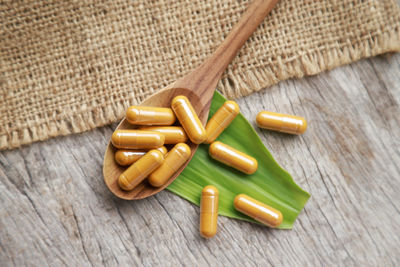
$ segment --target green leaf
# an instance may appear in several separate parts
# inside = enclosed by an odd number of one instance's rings
[[[237,194],[244,193],[281,211],[284,219],[279,228],[284,229],[291,229],[295,220],[306,203],[310,195],[296,184],[288,173],[278,165],[264,145],[259,137],[248,121],[244,118],[242,114],[239,114],[230,125],[217,139],[217,140],[227,144],[257,159],[259,165],[257,171],[251,175],[244,174],[230,167],[220,163],[211,158],[208,153],[208,149],[209,145],[204,144],[200,145],[192,160],[180,175],[168,188],[172,192],[197,205],[200,205],[201,190],[207,185],[213,185],[217,187],[219,191],[219,214],[225,216],[253,222],[256,222],[249,217],[235,210],[232,202]],[[211,117],[226,100],[222,95],[216,92],[213,97],[209,118]]]

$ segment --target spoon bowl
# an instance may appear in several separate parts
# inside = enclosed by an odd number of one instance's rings
[[[120,188],[118,184],[118,178],[121,173],[125,171],[126,167],[120,166],[116,163],[114,156],[117,150],[110,142],[105,153],[103,169],[104,180],[110,191],[119,197],[128,200],[144,198],[155,194],[162,190],[175,180],[175,179],[183,170],[189,162],[198,148],[198,144],[195,144],[189,140],[187,144],[188,144],[191,150],[191,154],[187,162],[161,187],[153,187],[145,180],[131,191],[125,191]],[[201,99],[192,90],[181,88],[166,88],[152,95],[141,103],[142,106],[166,107],[170,107],[173,98],[178,95],[183,95],[188,98],[199,117],[200,121],[204,124],[207,119],[209,108],[209,103],[202,103]],[[116,130],[129,129],[134,129],[138,127],[131,124],[124,118],[117,127]]]
[[[165,88],[150,96],[140,104],[141,106],[170,107],[172,99],[178,95],[183,95],[188,98],[202,123],[206,123],[213,94],[219,80],[228,65],[233,59],[239,50],[279,0],[254,0],[249,6],[239,21],[233,28],[222,43],[211,56],[207,59],[201,65],[191,72]],[[109,142],[104,158],[103,167],[103,172],[104,180],[110,191],[120,198],[129,200],[146,198],[157,193],[165,188],[175,180],[191,160],[198,147],[198,145],[189,141],[188,144],[191,149],[191,154],[189,159],[162,187],[153,187],[148,183],[146,179],[130,191],[121,190],[118,184],[118,179],[120,175],[126,168],[120,166],[115,162],[114,155],[117,149]],[[116,129],[134,129],[138,127],[128,123],[126,119],[123,119]]]

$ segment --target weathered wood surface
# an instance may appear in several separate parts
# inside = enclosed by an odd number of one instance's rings
[[[313,194],[292,230],[272,230],[260,226],[223,217],[219,217],[219,232],[213,240],[203,240],[198,232],[199,208],[167,191],[142,201],[123,201],[113,196],[104,184],[102,174],[102,158],[114,125],[78,135],[56,138],[20,149],[0,152],[0,266],[35,266],[142,265],[146,266],[205,265],[262,266],[273,265],[296,266],[312,265],[321,266],[399,266],[400,259],[400,54],[389,57],[379,57],[363,61],[312,77],[286,81],[266,90],[238,100],[243,114],[253,122],[257,112],[263,109],[301,115],[308,119],[309,128],[303,136],[290,136],[257,129],[264,142],[279,163],[292,174],[296,182]]]

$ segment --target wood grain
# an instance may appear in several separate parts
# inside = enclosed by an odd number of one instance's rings
[[[276,230],[219,216],[218,234],[211,240],[203,240],[198,233],[199,208],[167,191],[141,201],[125,201],[117,198],[107,189],[102,177],[102,163],[103,155],[115,124],[82,134],[56,138],[19,149],[0,153],[0,266],[82,266],[97,265],[114,266],[118,265],[171,266],[178,265],[193,266],[267,266],[271,265],[296,266],[398,266],[400,262],[400,115],[400,54],[369,59],[312,77],[286,81],[260,92],[238,100],[242,113],[253,122],[257,112],[263,109],[306,116],[310,125],[303,136],[293,136],[256,129],[276,160],[293,175],[296,182],[313,195],[295,223],[293,230]]]

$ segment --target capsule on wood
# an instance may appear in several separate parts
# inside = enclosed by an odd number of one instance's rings
[[[219,141],[216,141],[211,144],[209,148],[209,153],[212,158],[236,169],[247,174],[252,174],[256,171],[258,167],[258,163],[256,159]]]
[[[149,131],[155,131],[160,133],[164,135],[165,139],[164,144],[169,144],[186,143],[188,139],[186,133],[182,127],[176,126],[149,126],[145,127],[141,127],[138,129],[142,130]]]
[[[129,123],[137,125],[171,125],[175,122],[176,118],[174,113],[170,108],[154,107],[136,106],[132,106],[127,109],[126,118]]]
[[[217,229],[218,209],[219,193],[217,188],[211,185],[209,185],[203,188],[202,193],[200,205],[200,224],[199,228],[201,236],[205,238],[210,238],[216,235]]]
[[[176,145],[175,144],[174,148],[169,151],[162,165],[156,170],[149,175],[148,180],[151,185],[155,187],[159,187],[165,184],[174,173],[188,160],[191,154],[191,150],[189,146],[183,143],[180,143]]]
[[[142,157],[143,156],[149,151],[145,150],[133,150],[119,149],[115,154],[115,161],[121,166],[127,166],[132,164]],[[167,152],[167,150],[165,146],[164,146],[157,148],[164,156]]]
[[[192,106],[187,97],[180,95],[182,96],[177,96],[171,101],[171,106],[177,117],[187,134],[190,140],[195,144],[199,144],[205,141],[207,137],[205,129]]]
[[[142,157],[127,169],[119,176],[118,183],[121,189],[128,191],[133,189],[139,184],[151,173],[161,165],[164,160],[163,154],[158,150],[153,149],[149,151]]]
[[[277,227],[281,224],[283,220],[283,216],[281,212],[267,205],[248,196],[244,194],[240,194],[235,197],[234,202],[234,206],[237,210],[258,221],[268,226],[273,228]]]
[[[208,144],[213,142],[229,125],[233,120],[239,113],[240,111],[239,107],[236,102],[232,101],[226,101],[217,111],[207,123],[206,128],[207,138],[205,142]]]
[[[305,118],[301,117],[284,114],[276,113],[267,111],[259,112],[256,118],[256,122],[259,127],[271,130],[276,131],[292,134],[298,134],[296,135],[302,134],[306,131],[307,125]]]
[[[111,138],[112,143],[115,147],[119,148],[130,149],[150,149],[157,148],[163,146],[165,138],[161,133],[149,131],[133,130],[116,130],[113,134]]]

